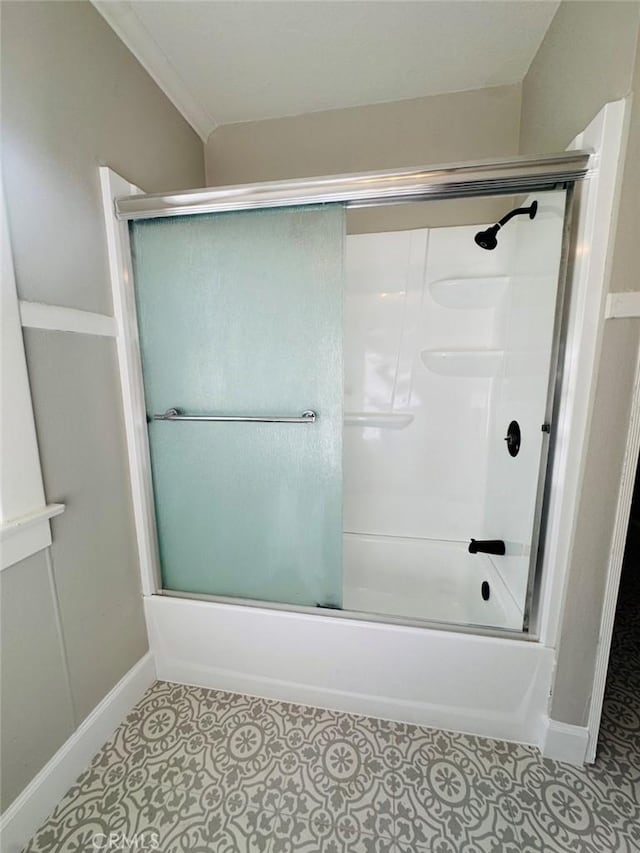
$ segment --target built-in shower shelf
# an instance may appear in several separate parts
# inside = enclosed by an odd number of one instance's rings
[[[344,419],[344,425],[349,426],[376,427],[390,429],[403,429],[410,425],[414,419],[414,415],[410,413],[395,412],[389,413],[363,412],[345,412]]]
[[[473,276],[471,277],[447,278],[432,282],[429,287],[432,298],[439,304],[446,308],[463,309],[492,308],[499,304],[506,292],[509,280],[509,276],[499,276],[487,277]]]
[[[501,372],[504,356],[504,350],[423,350],[420,355],[424,366],[433,373],[449,376],[468,377],[480,377],[489,378],[494,377]]]

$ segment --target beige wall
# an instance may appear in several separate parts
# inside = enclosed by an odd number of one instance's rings
[[[82,720],[147,649],[129,489],[122,413],[113,340],[86,335],[28,330],[25,341],[47,500],[65,502],[67,511],[53,522],[53,547],[2,572],[2,806],[4,810]],[[111,303],[97,166],[106,163],[147,191],[201,186],[204,182],[202,142],[88,2],[5,2],[1,3],[2,164],[18,290],[20,298],[110,314]]]
[[[564,0],[558,9],[523,82],[522,92],[521,148],[524,154],[562,150],[594,117],[605,103],[624,97],[630,92],[636,44],[640,3],[636,2],[585,2],[581,0]]]
[[[49,759],[55,747],[61,744],[73,732],[73,712],[61,650],[46,552],[40,552],[2,571],[0,578],[0,646],[2,654],[0,671],[2,772],[0,776],[0,801],[4,809]]]
[[[496,157],[518,153],[520,112],[520,86],[502,86],[493,88],[259,121],[221,126],[211,135],[206,146],[206,167],[208,185],[220,185],[435,164]],[[349,214],[348,228],[350,232],[477,223],[493,221],[504,213],[505,200],[430,203],[421,205],[353,211]]]
[[[640,290],[640,242],[637,236],[640,192],[640,54],[637,50],[640,15],[640,2],[562,2],[523,83],[521,144],[523,152],[546,151],[562,148],[589,123],[605,103],[634,93],[617,229],[614,241],[610,290]],[[624,443],[640,329],[639,320],[609,320],[605,326],[583,482],[562,627],[551,711],[554,720],[585,726],[590,704],[607,565],[624,451]]]
[[[3,169],[14,258],[20,298],[107,313],[111,305],[107,275],[106,246],[99,217],[100,201],[97,166],[105,163],[146,191],[188,188],[203,182],[202,143],[89,2],[2,2],[2,79]],[[38,251],[32,251],[36,234]]]
[[[625,291],[640,290],[640,257],[638,216],[640,211],[640,35],[638,35],[634,70],[631,85],[633,96],[625,161],[612,270],[611,291]]]

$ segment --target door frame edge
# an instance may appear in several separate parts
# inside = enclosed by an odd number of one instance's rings
[[[158,594],[161,590],[161,578],[152,484],[151,468],[137,321],[131,253],[127,223],[118,221],[115,211],[115,199],[124,195],[135,195],[142,191],[108,166],[99,166],[99,175],[107,243],[108,263],[116,331],[115,335],[132,497],[135,533],[139,558],[142,596]]]

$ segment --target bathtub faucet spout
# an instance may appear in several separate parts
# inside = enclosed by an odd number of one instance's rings
[[[506,551],[505,542],[502,540],[478,540],[471,538],[471,539],[468,549],[469,553],[475,554],[478,553],[484,553],[498,555],[505,555]]]

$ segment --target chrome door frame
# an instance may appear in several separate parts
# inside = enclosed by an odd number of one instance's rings
[[[347,207],[376,206],[411,201],[531,192],[584,178],[588,174],[592,151],[578,150],[534,157],[524,156],[406,169],[379,171],[195,189],[177,193],[161,193],[120,196],[115,199],[115,214],[119,220],[130,220],[191,215],[206,213],[341,202]]]

